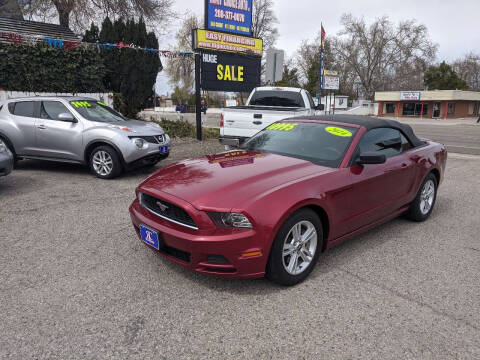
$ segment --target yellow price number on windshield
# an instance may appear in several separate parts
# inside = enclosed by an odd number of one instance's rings
[[[336,136],[345,137],[351,137],[352,135],[353,134],[349,131],[342,128],[336,127],[326,127],[325,130],[329,133]]]
[[[83,107],[91,107],[91,104],[89,102],[85,101],[75,101],[71,102],[71,105],[75,106],[76,108]]]
[[[286,131],[290,131],[294,129],[298,124],[299,123],[274,123],[266,128],[266,130]]]

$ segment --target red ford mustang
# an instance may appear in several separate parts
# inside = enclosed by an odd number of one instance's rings
[[[409,126],[393,121],[365,117],[336,115],[289,119],[271,125],[248,140],[238,150],[175,163],[160,170],[145,180],[137,189],[137,196],[130,208],[131,218],[139,238],[151,248],[174,262],[202,273],[228,277],[260,277],[266,275],[282,285],[294,285],[304,280],[312,270],[321,252],[350,237],[404,213],[414,221],[422,221],[428,218],[434,206],[438,187],[443,179],[447,155],[444,145],[418,139]]]

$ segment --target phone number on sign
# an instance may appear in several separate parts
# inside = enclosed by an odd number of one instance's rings
[[[215,18],[245,23],[246,19],[245,20],[245,15],[241,13],[237,13],[232,11],[226,11],[222,9],[215,9]]]

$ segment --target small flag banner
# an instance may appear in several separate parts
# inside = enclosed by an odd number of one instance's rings
[[[93,43],[70,41],[36,35],[24,35],[8,32],[0,32],[0,41],[16,44],[27,45],[33,45],[43,41],[51,48],[61,50],[69,51],[79,46],[86,48],[94,48],[106,50],[111,50],[117,48],[124,48],[147,52],[153,54],[157,54],[161,57],[170,58],[185,58],[194,56],[194,52],[183,52],[145,48],[131,44],[124,44],[123,42],[115,43]]]

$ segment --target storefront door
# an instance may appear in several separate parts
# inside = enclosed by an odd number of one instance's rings
[[[440,107],[441,103],[437,102],[436,101],[433,105],[432,117],[435,118],[439,118],[440,116]]]

